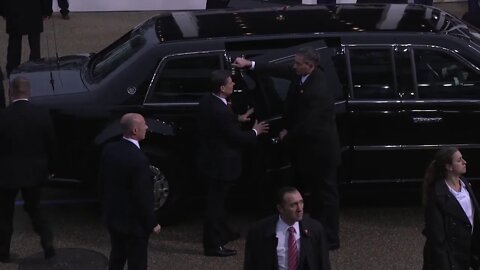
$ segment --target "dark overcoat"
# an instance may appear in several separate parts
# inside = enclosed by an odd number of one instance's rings
[[[279,216],[277,215],[272,215],[252,225],[248,232],[245,248],[245,253],[244,270],[278,270],[278,259],[276,250],[278,242],[276,235],[276,226]],[[323,228],[320,222],[305,216],[299,224],[300,228],[300,247],[299,270],[330,270],[330,264],[327,246]]]
[[[52,0],[1,0],[0,9],[1,14],[6,20],[6,31],[8,34],[21,35],[25,35],[31,33],[38,33],[43,32],[43,18],[48,17],[52,15]]]
[[[12,189],[38,186],[45,182],[48,178],[48,174],[53,172],[53,167],[56,154],[54,128],[48,111],[34,105],[27,101],[21,100],[15,102],[0,112],[0,188],[7,188]]]
[[[284,78],[291,81],[285,102],[285,111],[284,115],[285,127],[288,131],[285,141],[297,151],[310,152],[316,157],[316,164],[327,164],[332,167],[336,167],[340,162],[340,150],[337,127],[335,117],[335,107],[334,92],[327,88],[325,75],[321,68],[316,68],[308,77],[302,85],[301,82],[301,77],[295,73],[294,69],[290,66],[260,63],[256,63],[255,70],[260,73],[265,73],[272,76]],[[308,153],[300,156],[310,157],[312,155]]]
[[[470,265],[474,265],[478,263],[480,239],[480,217],[479,206],[475,196],[468,182],[462,179],[470,195],[474,212],[474,228],[472,233],[472,227],[467,217],[458,201],[450,192],[444,181],[438,181],[435,183],[427,203],[425,211],[425,228],[424,233],[426,237],[426,241],[424,249],[424,270],[469,270]]]

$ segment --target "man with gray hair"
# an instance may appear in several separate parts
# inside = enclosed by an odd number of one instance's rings
[[[30,103],[31,89],[30,82],[24,77],[16,77],[11,84],[10,92],[11,102],[9,106],[0,113],[0,262],[7,263],[12,261],[10,254],[10,247],[13,230],[13,218],[15,206],[15,198],[20,190],[24,201],[24,209],[30,216],[34,230],[40,236],[45,258],[51,258],[56,254],[53,245],[53,235],[45,219],[40,210],[41,189],[43,184],[47,181],[49,173],[52,173],[55,144],[54,128],[48,112]]]
[[[259,63],[242,58],[235,59],[233,66],[240,68],[249,68],[258,73],[265,73],[272,76],[291,80],[285,103],[284,119],[285,127],[279,134],[279,138],[288,146],[290,156],[294,172],[295,186],[303,193],[305,198],[310,200],[310,215],[321,222],[325,228],[329,250],[339,249],[339,203],[337,181],[336,176],[338,167],[340,163],[340,151],[335,116],[334,92],[327,88],[325,74],[320,65],[320,57],[313,47],[305,47],[298,50],[294,58],[293,66]]]

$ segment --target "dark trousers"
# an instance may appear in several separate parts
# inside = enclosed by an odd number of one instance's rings
[[[0,70],[0,109],[3,108],[7,107],[6,106],[5,90],[3,84],[4,77],[1,67]]]
[[[206,9],[212,9],[225,8],[227,7],[230,0],[207,0],[206,5]]]
[[[111,241],[111,249],[109,261],[109,270],[123,270],[126,263],[128,264],[128,270],[147,270],[148,258],[147,252],[149,235],[142,237],[137,236],[129,234],[122,233],[115,230],[109,228],[109,230]]]
[[[6,68],[7,76],[9,76],[13,69],[19,66],[21,61],[22,43],[22,35],[16,34],[9,34],[9,38],[7,52],[7,61]],[[28,39],[30,50],[30,55],[29,60],[33,60],[40,59],[40,33],[28,33]]]
[[[65,15],[69,14],[69,4],[68,0],[58,0],[57,2],[60,9],[60,13],[63,15]]]
[[[30,217],[34,231],[41,237],[41,244],[44,249],[52,246],[53,240],[53,235],[47,222],[41,212],[39,207],[41,195],[41,187],[29,187],[31,188],[11,189],[0,189],[0,257],[9,257],[11,240],[13,232],[13,220],[15,205],[15,199],[20,189],[24,202],[24,209]]]
[[[205,249],[217,247],[226,244],[228,237],[232,232],[227,225],[226,200],[232,185],[232,182],[209,179],[208,182],[208,190],[206,202],[207,203],[203,230],[203,245]]]
[[[304,196],[305,202],[305,210],[309,212],[311,217],[321,222],[324,227],[327,239],[327,243],[330,249],[336,249],[339,245],[339,198],[337,176],[337,165],[333,158],[324,157],[321,152],[320,147],[313,146],[308,149],[302,148],[292,151],[292,162],[294,173],[294,181],[295,185]],[[320,151],[315,151],[316,148]]]

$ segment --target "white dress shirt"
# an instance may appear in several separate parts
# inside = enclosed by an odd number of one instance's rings
[[[288,235],[289,237],[288,228],[291,226],[284,222],[280,216],[276,225],[276,236],[278,240],[277,247],[277,254],[279,270],[288,270]],[[300,241],[299,224],[300,223],[296,222],[292,225],[295,229],[295,236],[297,247],[297,249],[300,253]]]
[[[135,145],[140,149],[140,146],[138,141],[134,139],[123,137],[123,139],[124,139],[131,142]]]

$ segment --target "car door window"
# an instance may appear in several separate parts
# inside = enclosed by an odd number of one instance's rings
[[[172,57],[165,60],[158,74],[153,87],[149,92],[146,102],[153,103],[176,102],[187,103],[198,102],[205,93],[211,91],[210,75],[212,71],[224,68],[223,58],[221,54],[197,54],[195,55]]]
[[[414,51],[418,89],[418,97],[421,99],[467,99],[480,97],[480,87],[479,83],[480,79],[479,73],[456,57],[445,52],[437,50],[425,49],[417,49]]]
[[[393,64],[393,58],[391,48],[386,48],[384,49],[350,49],[349,52],[351,68],[353,91],[353,99],[392,99],[396,98],[395,91]]]

